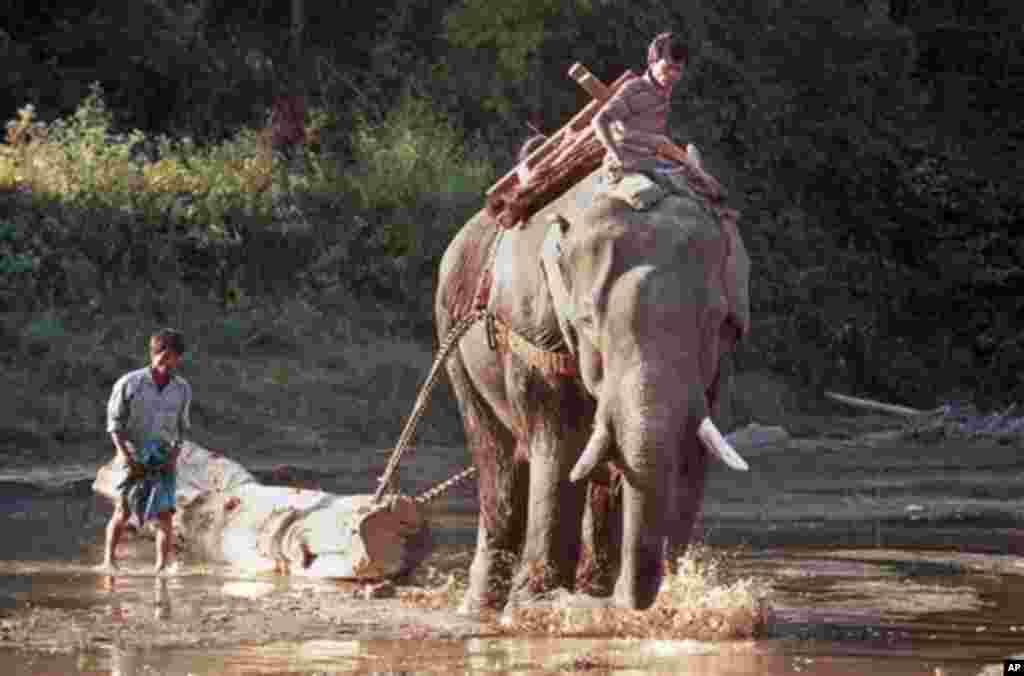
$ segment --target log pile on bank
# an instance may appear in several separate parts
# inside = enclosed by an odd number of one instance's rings
[[[958,401],[948,402],[934,409],[924,410],[826,391],[827,398],[858,408],[876,411],[904,418],[899,437],[910,440],[929,442],[948,440],[993,439],[1001,443],[1011,443],[1024,444],[1024,410],[1015,403],[1000,411],[982,412],[974,403]]]

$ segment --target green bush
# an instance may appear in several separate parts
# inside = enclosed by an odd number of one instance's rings
[[[10,223],[0,223],[0,277],[7,281],[10,277],[25,274],[35,269],[36,263],[30,256],[13,250],[20,238],[17,225]]]
[[[486,158],[467,151],[467,140],[448,115],[434,107],[428,100],[407,94],[392,109],[382,115],[363,114],[358,120],[352,135],[353,167],[344,177],[344,185],[362,210],[392,212],[407,210],[419,213],[423,205],[444,206],[465,201],[466,196],[481,197],[495,175],[495,170]],[[385,224],[388,251],[393,255],[408,253],[418,238],[418,223],[399,220]]]

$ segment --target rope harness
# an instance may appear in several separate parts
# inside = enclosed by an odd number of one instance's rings
[[[374,495],[374,502],[380,502],[384,494],[392,485],[399,464],[412,439],[415,429],[425,410],[430,394],[440,377],[442,365],[463,335],[475,324],[486,316],[486,310],[477,310],[456,323],[450,330],[440,348],[426,380],[421,388],[411,414],[403,429],[383,475],[379,479],[379,486]]]
[[[443,340],[427,377],[419,392],[411,414],[402,430],[374,495],[374,503],[380,503],[388,489],[392,490],[398,466],[412,440],[416,428],[425,411],[430,395],[441,375],[441,367],[462,338],[477,322],[484,321],[488,345],[493,350],[506,350],[516,353],[527,363],[547,375],[556,377],[577,376],[579,372],[577,360],[571,353],[546,350],[536,345],[488,309],[490,290],[487,280],[492,277],[498,246],[505,230],[499,229],[498,235],[492,241],[488,254],[487,268],[492,274],[481,274],[473,298],[473,311],[452,326]],[[416,504],[425,505],[440,497],[451,488],[472,476],[477,469],[473,466],[469,466],[436,486],[425,491],[415,498]]]

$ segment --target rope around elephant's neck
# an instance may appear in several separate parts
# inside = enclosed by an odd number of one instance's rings
[[[482,320],[486,315],[486,310],[477,310],[457,322],[450,330],[442,343],[426,380],[421,388],[411,414],[403,429],[385,470],[379,481],[379,486],[374,496],[374,502],[380,502],[384,494],[391,486],[400,461],[411,441],[417,425],[425,410],[430,394],[440,377],[441,367],[462,336],[477,322]]]

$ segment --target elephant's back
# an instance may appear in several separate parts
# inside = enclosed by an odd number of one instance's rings
[[[479,288],[482,275],[489,274],[488,266],[490,251],[498,231],[494,220],[485,210],[481,210],[460,229],[447,248],[440,264],[435,310],[438,328],[443,332],[453,322],[469,314],[473,310],[474,296]]]

